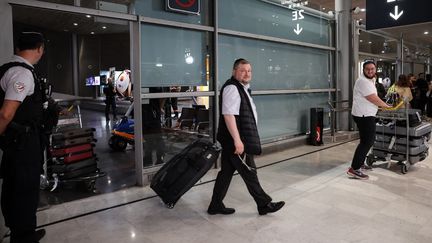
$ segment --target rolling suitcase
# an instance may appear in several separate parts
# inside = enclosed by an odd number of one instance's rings
[[[52,139],[52,148],[60,148],[78,145],[81,144],[92,143],[97,141],[97,140],[93,138],[93,136],[89,137],[81,137],[66,139],[60,139],[56,140]]]
[[[50,150],[51,156],[56,157],[61,157],[66,155],[69,154],[77,153],[83,151],[87,151],[92,150],[93,146],[93,144],[88,143],[86,144],[78,145],[70,147],[54,149],[52,147]]]
[[[97,165],[95,164],[93,165],[87,166],[76,170],[62,173],[58,174],[61,179],[70,179],[78,177],[81,177],[89,175],[98,171]]]
[[[94,150],[91,150],[87,151],[77,153],[69,154],[68,154],[64,156],[55,158],[53,159],[58,162],[62,162],[66,164],[74,163],[82,160],[90,158],[94,156],[93,151]]]
[[[408,109],[407,112],[408,112],[409,126],[411,127],[415,127],[421,124],[422,120],[421,117],[421,110],[415,109]],[[406,127],[406,121],[404,120],[397,120],[396,122],[396,126],[399,126]],[[402,109],[397,111],[402,114],[403,117],[406,116],[405,111],[406,110]]]
[[[62,163],[56,164],[51,165],[49,168],[52,173],[55,173],[61,175],[66,173],[71,172],[87,167],[95,165],[97,165],[97,158],[95,157],[91,157],[93,158],[86,159],[75,163],[67,164]]]
[[[94,138],[93,134],[95,130],[94,128],[78,128],[74,129],[68,130],[58,133],[52,134],[51,139],[51,143],[53,148],[59,148],[71,146],[88,143],[97,142]]]
[[[189,145],[165,164],[154,176],[150,186],[158,195],[166,205],[169,208],[173,208],[176,203],[184,193],[188,191],[214,164],[219,156],[220,150],[218,147],[211,142],[206,140],[198,140]]]
[[[54,139],[64,139],[82,137],[93,136],[93,133],[97,130],[94,128],[74,128],[76,129],[67,130],[60,132],[62,133],[57,133],[52,135]]]

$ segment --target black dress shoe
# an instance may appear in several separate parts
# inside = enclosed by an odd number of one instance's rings
[[[44,237],[46,233],[45,229],[38,229],[40,230],[36,230],[34,234],[34,237],[36,241],[37,242]]]
[[[258,209],[259,215],[266,215],[268,213],[272,213],[277,211],[281,209],[285,204],[284,200],[279,202],[271,202],[267,204],[267,205],[263,207],[259,207]]]
[[[225,208],[227,207],[219,208],[211,208],[209,207],[208,211],[207,209],[208,214],[213,215],[217,214],[221,214],[226,215],[235,213],[235,209],[233,208]]]

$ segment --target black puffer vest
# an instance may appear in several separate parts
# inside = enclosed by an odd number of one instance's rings
[[[12,121],[21,125],[37,127],[41,126],[43,115],[43,93],[41,84],[39,80],[32,67],[24,63],[18,62],[12,62],[4,64],[0,68],[0,80],[9,68],[16,66],[20,66],[28,69],[32,72],[34,79],[35,84],[34,91],[32,95],[25,98],[18,108]],[[0,88],[0,107],[2,106],[4,101],[5,95],[5,91]]]
[[[220,92],[220,97],[219,112],[220,112],[218,133],[217,135],[217,139],[222,145],[226,149],[230,149],[235,150],[234,142],[228,130],[224,119],[222,113],[222,104],[223,100],[222,95],[225,87],[229,85],[235,85],[240,95],[241,100],[240,109],[239,115],[235,116],[237,127],[239,131],[240,137],[244,145],[245,153],[254,155],[258,155],[262,153],[261,145],[256,122],[253,112],[251,103],[245,90],[244,89],[243,85],[232,77],[232,78],[226,81],[222,88]]]

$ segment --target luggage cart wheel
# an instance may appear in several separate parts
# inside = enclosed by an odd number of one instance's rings
[[[408,168],[407,165],[402,163],[401,166],[401,172],[402,174],[406,174],[408,172]]]
[[[174,208],[174,203],[167,203],[165,204],[167,208],[171,209]]]
[[[368,166],[372,166],[375,161],[374,157],[372,155],[368,155],[366,159],[366,163]]]
[[[90,192],[93,192],[95,189],[95,180],[90,180],[92,181],[86,181],[85,184],[85,189]]]

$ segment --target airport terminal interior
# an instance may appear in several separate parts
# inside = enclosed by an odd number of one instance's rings
[[[6,63],[14,51],[14,42],[21,32],[34,31],[42,33],[45,38],[45,53],[35,68],[38,76],[49,83],[59,111],[59,121],[50,134],[41,176],[40,199],[37,215],[37,229],[47,230],[40,243],[67,242],[369,242],[432,242],[432,158],[428,156],[432,126],[431,56],[432,52],[432,4],[419,0],[361,0],[20,0],[2,0],[0,6],[1,31],[0,40],[1,64]],[[235,173],[224,203],[237,211],[230,215],[209,215],[207,212],[221,159],[172,207],[162,201],[150,186],[155,174],[195,140],[216,142],[220,111],[220,90],[232,73],[232,64],[238,57],[251,61],[253,73],[251,87],[258,116],[258,130],[264,153],[255,158],[259,180],[267,193],[276,201],[285,201],[285,206],[277,213],[261,216],[241,177]],[[413,100],[409,106],[417,109],[418,125],[429,131],[409,133],[411,128],[395,129],[403,118],[383,115],[378,119],[375,143],[367,158],[369,180],[352,179],[346,174],[359,141],[358,130],[350,114],[355,80],[363,73],[362,66],[369,60],[377,64],[376,83],[384,101],[394,104],[394,97],[389,95],[400,74],[412,75]],[[414,104],[418,80],[428,81],[427,101]],[[0,242],[9,243],[11,234],[0,216]],[[62,140],[56,139],[78,129],[85,132],[85,136]],[[69,164],[82,165],[79,170],[69,173],[60,170]],[[77,146],[81,151],[59,154],[59,150]]]

